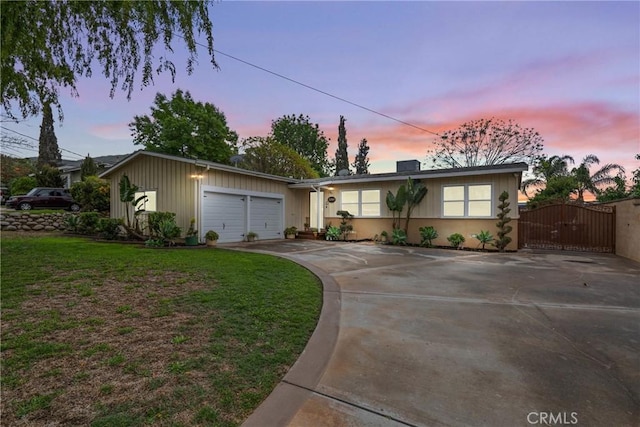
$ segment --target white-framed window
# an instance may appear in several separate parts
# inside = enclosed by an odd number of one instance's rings
[[[443,186],[442,193],[442,217],[493,217],[492,184],[464,184],[462,185],[449,185]]]
[[[136,192],[134,196],[134,201],[143,196],[147,196],[147,198],[139,204],[136,208],[141,209],[147,212],[153,212],[157,211],[157,190],[150,190],[148,191],[140,191]]]
[[[341,192],[341,210],[347,211],[357,217],[375,217],[380,216],[380,190],[349,190]]]

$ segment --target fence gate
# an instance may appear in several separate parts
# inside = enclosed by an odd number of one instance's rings
[[[546,206],[531,210],[521,210],[518,225],[518,244],[520,249],[528,248],[615,253],[615,206],[582,206],[567,204],[559,204]]]

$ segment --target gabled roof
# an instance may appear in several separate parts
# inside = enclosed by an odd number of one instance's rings
[[[252,171],[236,167],[203,160],[187,158],[142,150],[138,150],[99,175],[103,179],[133,160],[142,156],[147,156],[161,158],[191,164],[202,168],[211,169],[274,180],[288,183],[290,188],[309,189],[335,184],[389,181],[397,181],[409,178],[416,180],[478,175],[486,175],[500,173],[515,173],[520,174],[528,169],[528,165],[524,163],[518,163],[460,168],[440,169],[373,174],[329,177],[313,179],[295,179]]]
[[[397,181],[409,178],[416,180],[421,179],[430,179],[476,175],[486,175],[500,173],[515,173],[520,174],[528,169],[528,165],[522,162],[518,163],[458,168],[425,170],[361,175],[339,176],[302,180],[304,181],[289,186],[292,188],[310,188],[335,184],[390,181]]]
[[[261,177],[277,181],[285,182],[290,184],[302,182],[300,180],[253,171],[209,161],[197,159],[193,159],[177,156],[170,155],[143,150],[138,150],[122,160],[109,169],[99,175],[100,179],[106,177],[120,168],[137,158],[143,156],[155,157],[170,160],[191,164],[209,170],[211,169],[251,176],[254,177]]]

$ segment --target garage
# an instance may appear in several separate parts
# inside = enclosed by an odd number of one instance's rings
[[[282,197],[268,197],[264,195],[236,194],[207,191],[203,191],[202,196],[202,233],[214,229],[220,236],[219,243],[244,241],[247,231],[256,232],[261,240],[282,238],[284,205]]]

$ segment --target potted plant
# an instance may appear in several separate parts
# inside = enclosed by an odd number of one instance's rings
[[[189,229],[187,230],[185,240],[185,245],[188,246],[194,246],[198,245],[198,238],[197,231],[195,228],[195,218],[191,218],[190,223]]]
[[[218,233],[212,230],[209,230],[205,235],[206,242],[207,246],[216,246],[219,237]]]
[[[284,231],[284,233],[287,239],[295,239],[297,231],[297,228],[294,226],[290,226],[292,227],[287,227]]]
[[[256,238],[258,238],[258,234],[252,231],[249,231],[246,236],[248,242],[252,242],[255,241]]]
[[[385,230],[380,233],[380,242],[383,243],[387,243],[388,239],[388,232],[385,231],[387,230]]]

